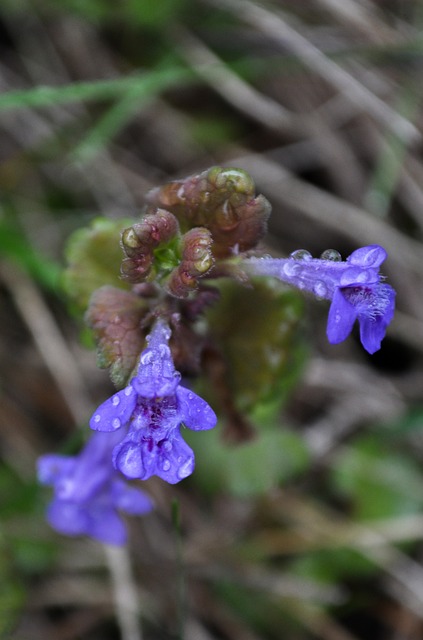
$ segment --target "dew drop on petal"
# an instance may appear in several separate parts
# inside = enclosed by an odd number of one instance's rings
[[[131,394],[133,391],[133,387],[130,385],[126,387],[124,391],[124,394],[127,396],[131,395]]]
[[[153,360],[154,358],[154,354],[153,350],[149,349],[147,349],[141,354],[140,363],[144,365],[150,364]]]
[[[321,254],[320,259],[324,260],[337,262],[342,261],[342,259],[341,255],[337,250],[333,249],[327,249]]]
[[[163,462],[162,467],[163,471],[168,471],[170,469],[171,465],[170,461],[167,459],[166,458]]]
[[[115,418],[112,422],[112,425],[114,429],[118,429],[121,425],[121,420],[119,418]]]
[[[327,288],[326,284],[322,281],[317,281],[313,286],[313,291],[316,296],[320,297],[324,297],[327,293]]]
[[[192,458],[189,458],[186,462],[179,467],[177,474],[180,479],[182,479],[186,477],[192,473],[193,469],[193,462]]]
[[[168,440],[167,440],[163,443],[162,447],[166,452],[170,452],[171,451],[173,447],[171,442]]]
[[[118,395],[114,395],[116,396],[113,396],[112,401],[113,406],[118,406],[120,403],[120,399]]]
[[[295,260],[303,260],[307,261],[312,259],[312,256],[310,252],[306,250],[300,249],[295,251],[290,254],[290,258],[294,259]]]
[[[96,423],[100,422],[101,418],[101,415],[99,414],[95,414],[93,418],[93,421]]]
[[[283,269],[284,273],[288,276],[293,276],[297,274],[300,271],[301,267],[299,263],[294,261],[288,260],[283,264]]]

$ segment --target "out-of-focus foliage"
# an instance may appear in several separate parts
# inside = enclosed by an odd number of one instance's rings
[[[75,302],[81,312],[86,310],[91,296],[95,290],[103,286],[115,286],[127,289],[120,276],[120,266],[122,259],[122,252],[119,241],[121,232],[132,221],[126,220],[113,221],[102,218],[94,220],[90,228],[83,228],[75,232],[69,241],[66,251],[66,257],[68,265],[64,273],[63,282],[65,290],[70,299]]]

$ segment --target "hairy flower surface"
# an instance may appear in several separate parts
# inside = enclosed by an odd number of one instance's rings
[[[370,245],[356,250],[343,262],[339,253],[333,250],[325,251],[319,259],[315,259],[305,250],[295,251],[288,259],[267,258],[249,258],[243,261],[243,266],[250,275],[266,275],[275,277],[302,290],[308,290],[318,297],[331,300],[327,328],[327,335],[330,343],[336,344],[345,340],[352,330],[355,320],[359,320],[361,344],[371,354],[378,350],[394,313],[395,301],[395,291],[390,285],[383,283],[378,269],[388,254],[380,245]]]
[[[78,456],[69,456],[48,454],[41,457],[38,462],[38,476],[40,483],[54,487],[54,497],[47,510],[47,519],[52,527],[61,533],[71,536],[85,535],[105,543],[119,545],[125,544],[127,537],[125,525],[117,511],[122,511],[131,515],[142,515],[152,510],[153,505],[149,497],[143,492],[133,487],[129,487],[112,465],[111,452],[116,443],[116,434],[94,433]]]
[[[180,385],[181,376],[175,369],[168,343],[171,333],[167,324],[159,318],[147,339],[148,346],[141,354],[138,372],[127,387],[114,395],[100,406],[91,418],[90,425],[93,430],[122,432],[121,440],[115,447],[113,453],[113,461],[116,468],[129,478],[147,479],[154,474],[172,484],[176,483],[193,473],[195,464],[194,453],[181,436],[180,429],[182,425],[194,430],[212,429],[217,421],[216,415],[207,403],[192,391]]]

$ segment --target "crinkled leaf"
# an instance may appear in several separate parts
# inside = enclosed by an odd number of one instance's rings
[[[98,365],[102,368],[109,367],[112,381],[118,387],[125,386],[135,367],[140,354],[144,346],[145,335],[141,328],[141,321],[147,309],[146,303],[143,299],[131,292],[121,290],[111,286],[104,286],[93,293],[86,316],[87,324],[92,328],[97,345],[98,353]]]
[[[150,192],[147,196],[147,201],[153,206],[162,207],[177,217],[183,231],[198,226],[204,227],[211,232],[213,241],[212,252],[217,257],[231,256],[235,250],[243,251],[253,248],[264,235],[267,228],[267,222],[271,209],[269,202],[261,195],[255,197],[255,186],[251,177],[241,169],[213,167],[201,173],[178,181],[171,182]]]
[[[260,426],[266,420],[271,419],[279,409],[300,372],[305,353],[300,326],[303,313],[303,302],[297,292],[287,289],[274,280],[257,279],[251,289],[230,281],[221,284],[221,298],[208,312],[210,331],[225,360],[227,372],[225,380],[230,389],[238,409],[249,414],[254,420],[260,414]]]
[[[111,220],[104,218],[98,218],[92,222],[91,226],[78,230],[70,237],[66,250],[66,257],[68,266],[64,274],[64,288],[71,300],[75,302],[80,311],[86,311],[92,293],[98,288],[104,285],[112,285],[124,289],[130,288],[120,278],[120,266],[122,259],[122,251],[120,245],[120,235],[123,229],[133,222],[127,219]]]
[[[178,240],[180,235],[178,221],[172,214],[165,210],[157,209],[143,216],[140,221],[125,229],[122,234],[122,247],[125,257],[121,266],[121,272],[123,279],[134,284],[152,280],[167,273],[179,264]]]

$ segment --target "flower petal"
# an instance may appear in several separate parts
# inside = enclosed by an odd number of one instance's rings
[[[90,510],[89,521],[85,534],[103,543],[122,546],[126,543],[127,537],[126,527],[121,518],[114,509],[107,505],[99,508]]]
[[[143,440],[138,437],[138,442],[134,433],[120,444],[116,446],[114,453],[114,466],[128,478],[145,480],[154,475],[158,476],[170,484],[175,484],[192,473],[195,465],[193,451],[185,442],[180,434],[178,429],[174,429],[170,436],[156,443],[151,437]]]
[[[327,327],[327,335],[328,339],[331,344],[337,344],[346,339],[351,332],[352,328],[357,317],[357,311],[345,298],[340,289],[336,289],[333,298],[329,311]]]
[[[185,426],[193,430],[206,430],[215,427],[217,420],[217,416],[205,400],[187,388],[179,386],[176,393],[181,414],[181,420]]]
[[[382,247],[378,245],[368,245],[370,246],[363,247],[356,250],[345,260],[351,264],[363,267],[379,267],[383,263],[387,256],[386,250]]]
[[[129,478],[145,480],[153,474],[147,474],[147,470],[144,465],[141,448],[140,444],[131,440],[126,438],[119,444],[115,448],[113,452],[113,463],[116,469]]]
[[[380,349],[382,339],[385,337],[386,330],[394,315],[396,293],[390,285],[382,284],[374,289],[373,303],[367,313],[364,312],[359,314],[360,334],[360,338],[363,346],[371,355]]]
[[[146,493],[134,487],[129,486],[124,481],[117,479],[113,481],[111,489],[111,497],[113,505],[118,509],[123,511],[131,515],[141,515],[150,512],[153,508],[153,502]]]
[[[136,394],[133,388],[132,383],[124,389],[115,394],[99,406],[93,415],[90,420],[90,428],[99,431],[115,431],[127,423],[130,419],[136,405]]]
[[[37,473],[39,482],[46,485],[51,485],[63,474],[69,474],[74,470],[76,462],[75,457],[59,455],[60,454],[47,454],[40,457],[37,462]]]
[[[48,508],[47,513],[47,519],[50,525],[57,531],[63,534],[71,536],[81,535],[85,534],[89,524],[89,519],[86,510],[80,505],[70,501],[65,501],[58,499],[53,499]]]

